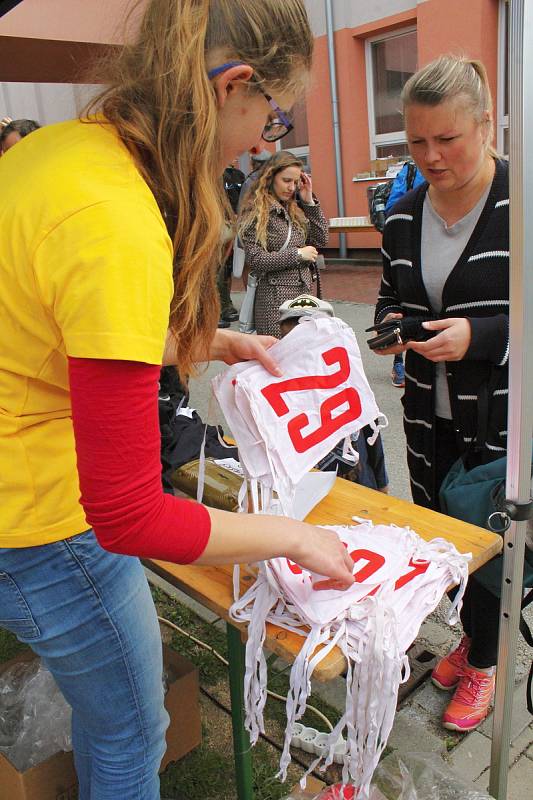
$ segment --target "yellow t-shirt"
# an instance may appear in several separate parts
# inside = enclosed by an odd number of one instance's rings
[[[0,159],[0,460],[0,547],[24,547],[52,542],[80,533],[88,528],[80,501],[68,382],[67,356],[130,360],[160,365],[172,298],[172,245],[155,199],[111,125],[73,121],[42,128],[26,137]]]

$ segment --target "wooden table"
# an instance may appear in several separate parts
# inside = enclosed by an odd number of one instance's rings
[[[426,540],[441,536],[454,544],[461,553],[473,553],[469,568],[472,573],[501,551],[503,540],[499,535],[413,504],[338,478],[331,492],[307,517],[307,521],[316,524],[352,524],[352,515],[370,519],[375,523],[394,523],[400,526],[409,526]],[[229,609],[233,601],[232,566],[214,567],[184,566],[162,561],[150,560],[144,562],[148,568],[225,620],[227,624],[230,687],[238,800],[253,800],[250,746],[244,727],[243,701],[244,649],[242,639],[246,637],[246,626],[240,627],[229,619]],[[289,662],[293,661],[301,647],[302,637],[267,623],[266,647]],[[341,652],[336,648],[316,666],[313,677],[319,681],[328,681],[344,672],[345,661]],[[245,591],[254,579],[249,574],[241,577],[241,592]]]
[[[377,230],[373,224],[369,224],[367,225],[354,225],[332,226],[328,226],[328,230],[330,234],[335,233],[340,233],[377,232]]]

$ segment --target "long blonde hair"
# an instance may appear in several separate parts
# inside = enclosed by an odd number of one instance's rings
[[[105,81],[108,85],[87,112],[100,109],[132,154],[143,177],[152,191],[165,218],[174,246],[174,295],[170,312],[170,327],[176,339],[179,372],[182,376],[195,371],[195,353],[207,353],[219,316],[219,302],[216,287],[216,271],[222,257],[222,234],[226,204],[219,172],[220,152],[216,95],[207,73],[206,58],[209,53],[220,53],[222,61],[235,59],[252,66],[257,80],[273,94],[301,90],[311,65],[313,40],[303,0],[149,0],[134,41],[125,45],[114,60],[106,65]],[[251,81],[248,89],[251,93],[259,91]]]
[[[274,180],[277,174],[286,169],[293,166],[303,169],[303,162],[291,153],[287,151],[278,151],[266,162],[246,199],[246,204],[239,220],[239,231],[241,235],[251,226],[255,224],[255,234],[256,240],[266,251],[267,245],[269,216],[272,206],[278,201],[274,193]],[[307,218],[293,198],[284,206],[293,224],[300,228],[303,232],[307,232]]]
[[[403,108],[411,104],[435,106],[447,100],[458,100],[474,117],[479,124],[485,122],[488,126],[487,137],[487,152],[497,158],[498,154],[490,143],[493,137],[493,126],[492,117],[493,103],[486,69],[481,61],[451,54],[441,56],[420,69],[407,80],[401,94]]]

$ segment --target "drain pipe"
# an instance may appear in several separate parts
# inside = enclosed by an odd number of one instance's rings
[[[333,125],[335,156],[337,198],[338,208],[338,214],[341,218],[345,216],[343,185],[343,180],[338,105],[335,54],[334,33],[332,4],[332,0],[325,0],[329,63],[330,83],[331,89]],[[339,235],[339,254],[341,259],[346,259],[347,255],[346,240],[346,235],[343,233]]]

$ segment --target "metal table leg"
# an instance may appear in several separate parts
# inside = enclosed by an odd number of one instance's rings
[[[226,624],[228,649],[230,694],[231,700],[235,769],[238,800],[253,800],[252,760],[249,736],[244,727],[244,680],[245,648],[241,640],[240,630],[228,623]]]

